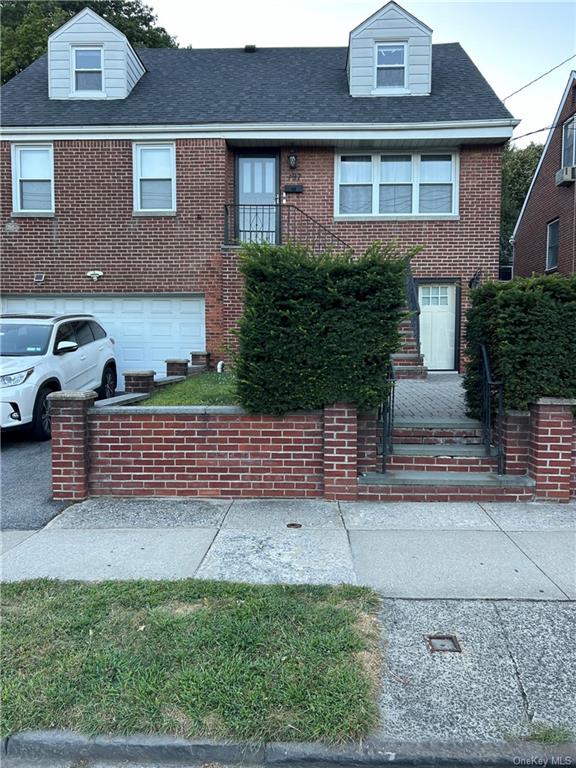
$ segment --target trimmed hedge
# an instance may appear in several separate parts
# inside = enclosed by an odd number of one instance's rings
[[[466,335],[466,353],[469,359],[464,382],[468,411],[473,416],[478,416],[480,405],[480,344],[484,343],[488,349],[494,379],[503,381],[506,408],[523,410],[542,396],[576,398],[576,276],[564,277],[555,275],[515,279],[509,282],[488,283],[474,290],[471,295],[472,305],[468,312],[468,321]]]
[[[359,258],[329,253],[317,256],[304,247],[261,244],[245,246],[241,255],[240,268],[245,280],[244,313],[240,323],[237,365],[238,393],[243,406],[253,412],[279,414],[298,409],[318,409],[338,401],[354,402],[359,408],[375,407],[381,401],[386,388],[386,370],[390,355],[399,348],[399,326],[405,305],[404,276],[407,262],[417,248],[402,257],[394,245],[384,246],[376,242]]]

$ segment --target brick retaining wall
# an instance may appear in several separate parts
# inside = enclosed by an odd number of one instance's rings
[[[299,412],[278,416],[249,414],[237,407],[158,407],[94,405],[95,392],[57,392],[50,395],[52,411],[52,458],[53,498],[60,500],[77,500],[99,495],[232,497],[302,497],[352,501],[359,498],[375,500],[440,500],[472,498],[470,487],[453,486],[448,491],[431,483],[429,487],[395,486],[370,488],[357,483],[359,474],[374,471],[380,462],[377,453],[378,430],[375,413],[358,414],[352,404],[338,403],[321,411]],[[576,402],[544,399],[533,405],[529,414],[511,414],[507,421],[506,447],[510,474],[522,474],[522,468],[536,481],[535,497],[566,502],[576,495],[576,426],[571,409]],[[480,495],[488,500],[510,498],[509,489],[485,488]],[[526,489],[521,498],[530,498],[533,494]]]

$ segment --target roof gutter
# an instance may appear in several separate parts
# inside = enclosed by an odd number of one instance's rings
[[[386,123],[282,123],[245,123],[241,124],[219,123],[177,125],[171,124],[145,125],[49,126],[0,126],[0,137],[10,141],[28,140],[116,138],[122,136],[133,139],[161,138],[221,138],[233,140],[253,139],[315,140],[421,140],[433,138],[453,140],[460,139],[509,139],[519,120],[510,119],[476,121],[396,124]]]

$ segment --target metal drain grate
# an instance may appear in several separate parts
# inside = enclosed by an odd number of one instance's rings
[[[424,637],[430,652],[434,653],[437,652],[450,652],[461,653],[462,651],[461,647],[457,638],[455,635],[425,635]]]
[[[287,524],[287,528],[291,528],[296,529],[303,527],[301,526],[303,525],[297,522],[291,522]]]

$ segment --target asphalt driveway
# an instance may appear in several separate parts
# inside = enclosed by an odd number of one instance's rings
[[[53,502],[51,496],[50,441],[34,441],[25,432],[10,432],[2,435],[0,460],[1,490],[1,507],[0,528],[5,529],[34,530],[42,527],[68,504],[61,502]]]

